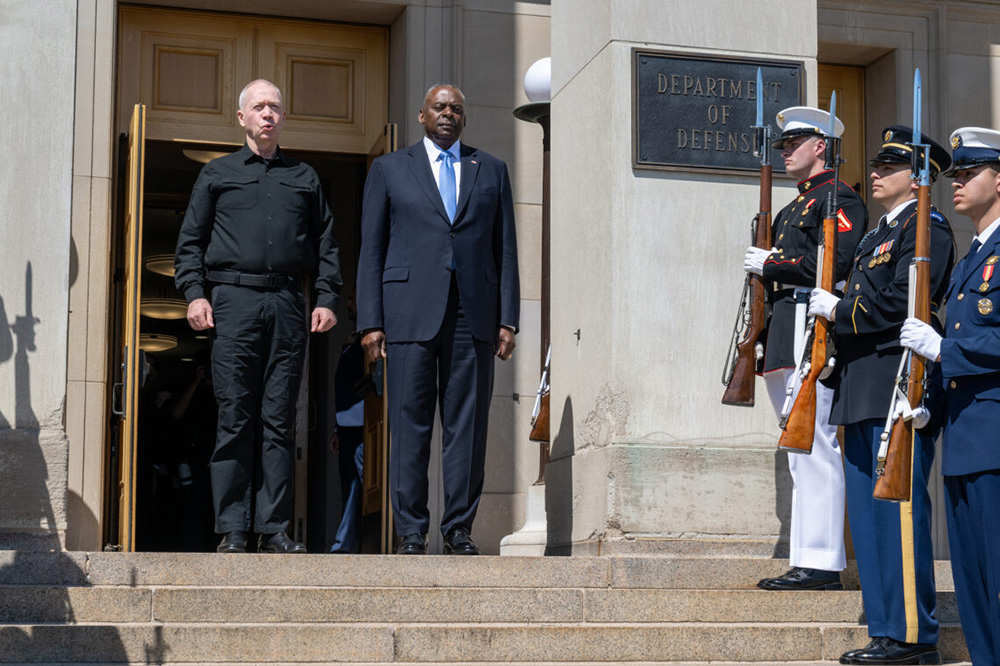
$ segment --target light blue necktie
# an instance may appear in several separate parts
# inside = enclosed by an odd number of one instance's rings
[[[439,173],[439,190],[447,213],[449,217],[450,222],[454,223],[457,205],[456,180],[453,165],[454,156],[448,151],[442,150],[437,159],[442,162]]]

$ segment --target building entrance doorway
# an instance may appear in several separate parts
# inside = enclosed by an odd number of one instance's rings
[[[122,138],[118,157],[116,207],[112,231],[110,339],[112,348],[109,376],[115,387],[105,460],[104,544],[122,550],[213,551],[216,543],[207,465],[215,439],[215,409],[211,382],[209,337],[187,327],[185,301],[173,285],[173,252],[191,189],[204,162],[238,149],[243,142],[235,114],[239,89],[253,78],[269,78],[282,89],[288,117],[281,150],[315,167],[334,217],[345,285],[336,328],[325,335],[311,335],[296,425],[296,500],[290,536],[306,543],[309,552],[325,552],[332,543],[342,514],[338,462],[329,445],[334,426],[334,378],[343,343],[354,328],[345,304],[354,284],[360,240],[361,192],[371,156],[394,149],[394,130],[386,126],[387,68],[387,33],[381,28],[124,7],[120,10],[119,70],[117,122]],[[363,552],[385,552],[390,546],[384,487],[375,469],[383,465],[387,435],[376,395],[365,408],[366,453],[375,459],[366,469]]]

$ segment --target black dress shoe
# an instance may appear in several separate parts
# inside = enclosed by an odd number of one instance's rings
[[[279,553],[302,554],[307,552],[304,545],[289,538],[284,532],[280,532],[273,535],[260,535],[258,545],[258,553]]]
[[[757,587],[766,590],[844,590],[839,578],[839,573],[798,567],[793,567],[780,577],[762,579],[758,582]]]
[[[248,539],[246,532],[234,531],[225,534],[217,548],[217,553],[245,553]]]
[[[444,553],[455,555],[479,555],[479,549],[465,528],[460,527],[452,529],[445,537],[444,544]]]
[[[905,643],[888,637],[882,637],[873,640],[869,646],[859,651],[853,651],[844,655],[841,659],[841,663],[878,665],[883,664],[899,665],[934,664],[941,664],[941,659],[936,644]],[[845,663],[844,658],[849,658]]]
[[[407,535],[402,538],[398,547],[396,553],[400,555],[425,555],[427,551],[426,536],[422,534],[416,533]]]
[[[853,664],[852,659],[859,654],[880,647],[884,637],[873,637],[867,646],[845,652],[840,658],[840,664]]]

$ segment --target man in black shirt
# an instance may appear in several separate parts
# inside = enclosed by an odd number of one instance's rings
[[[280,91],[269,81],[255,80],[241,91],[237,116],[247,135],[243,149],[205,165],[195,185],[179,236],[176,254],[176,284],[189,302],[187,320],[194,330],[212,329],[212,371],[219,416],[216,445],[210,464],[217,533],[224,535],[218,552],[245,552],[250,528],[260,535],[258,551],[300,553],[306,549],[285,534],[292,514],[295,406],[302,372],[307,332],[324,332],[333,327],[342,283],[332,218],[314,169],[281,153],[277,141],[286,120]],[[312,276],[315,307],[308,322],[302,281]],[[251,491],[256,492],[254,518],[251,524]],[[259,432],[261,451],[254,455]]]

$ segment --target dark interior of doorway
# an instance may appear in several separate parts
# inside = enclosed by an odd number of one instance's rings
[[[141,389],[137,452],[137,551],[213,551],[219,539],[214,533],[207,464],[214,441],[214,399],[210,384],[210,343],[207,336],[189,329],[185,319],[144,316],[140,317],[140,332],[148,343],[173,346],[144,354],[149,364]],[[290,150],[286,152],[312,165],[319,175],[335,220],[345,286],[336,328],[329,333],[310,337],[307,428],[307,449],[306,475],[297,485],[297,493],[306,493],[305,509],[298,509],[288,533],[297,538],[304,538],[309,552],[327,552],[334,539],[341,513],[341,497],[337,458],[327,446],[334,427],[334,375],[342,346],[355,325],[347,315],[346,297],[353,290],[360,239],[361,196],[366,169],[366,157]],[[156,273],[154,257],[163,257],[162,265],[172,265],[172,254],[191,190],[203,163],[214,155],[234,151],[236,147],[149,140],[146,147],[144,201],[142,299],[183,299],[173,286],[173,276]],[[362,551],[378,552],[378,515],[366,518]]]

